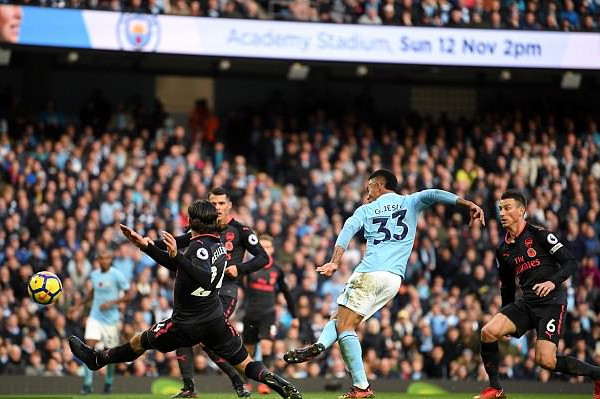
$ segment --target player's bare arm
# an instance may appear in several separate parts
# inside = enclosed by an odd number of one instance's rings
[[[336,246],[335,248],[330,262],[318,267],[317,267],[316,271],[323,275],[328,277],[334,274],[337,269],[339,268],[339,264],[342,256],[344,252],[344,248],[340,246]]]
[[[126,293],[117,299],[115,300],[106,302],[101,305],[100,306],[101,310],[108,310],[111,306],[118,305],[122,303],[127,303],[135,299],[136,293],[135,289],[132,286]]]
[[[184,248],[190,245],[191,235],[191,230],[181,235],[174,237],[178,248]],[[145,237],[150,245],[155,245],[158,249],[166,251],[166,246],[162,239],[157,239],[156,242],[149,237]]]
[[[153,244],[149,237],[144,237],[131,228],[125,225],[121,224],[119,226],[125,237],[133,244],[137,247],[141,249],[147,248],[149,244]]]
[[[178,252],[177,247],[177,243],[174,236],[168,232],[167,231],[163,231],[162,233],[165,244],[170,258],[174,258],[176,257]]]
[[[485,227],[485,218],[483,210],[481,207],[471,201],[460,198],[457,201],[457,205],[467,207],[470,212],[470,219],[469,226],[472,226],[475,222],[479,221]]]

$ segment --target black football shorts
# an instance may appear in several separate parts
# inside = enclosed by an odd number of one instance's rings
[[[149,345],[154,349],[164,353],[170,352],[182,347],[190,347],[200,343],[226,360],[232,365],[236,365],[245,360],[248,354],[238,333],[225,317],[222,314],[220,317],[204,323],[194,324],[177,324],[170,318],[157,323],[147,330],[147,334]]]
[[[522,299],[520,299],[501,309],[501,313],[508,317],[517,326],[517,331],[512,335],[518,338],[525,334],[528,330],[536,329],[538,339],[550,341],[558,345],[558,343],[564,332],[564,321],[566,304],[531,304]]]
[[[274,313],[259,316],[249,315],[244,318],[243,342],[249,344],[255,344],[261,340],[274,340],[277,332],[275,322],[275,317]]]

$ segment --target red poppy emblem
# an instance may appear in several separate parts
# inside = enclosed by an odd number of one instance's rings
[[[225,244],[225,247],[227,251],[232,251],[233,249],[233,243],[231,241],[227,241]]]
[[[527,251],[528,256],[530,257],[534,257],[538,254],[537,253],[534,248],[529,248]]]

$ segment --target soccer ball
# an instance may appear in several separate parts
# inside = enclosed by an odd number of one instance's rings
[[[37,273],[30,278],[27,287],[29,297],[38,304],[47,305],[55,303],[62,294],[62,284],[59,278],[53,273],[47,271],[43,271]]]

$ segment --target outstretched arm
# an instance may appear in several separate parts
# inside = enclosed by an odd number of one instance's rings
[[[168,252],[164,250],[162,250],[151,244],[148,244],[147,246],[140,249],[154,260],[158,264],[163,266],[172,271],[177,271],[177,266],[174,262],[172,258],[170,258]]]
[[[178,248],[185,248],[189,246],[191,239],[191,231],[189,231],[181,235],[174,237]],[[168,250],[164,240],[160,239],[154,241],[154,245],[159,249],[164,251]]]
[[[176,271],[177,267],[169,256],[165,245],[165,250],[161,249],[154,245],[152,241],[147,237],[143,237],[138,233],[126,225],[120,224],[121,231],[129,241],[148,255],[156,262],[172,271]]]
[[[482,226],[485,226],[485,218],[483,210],[481,207],[471,201],[462,198],[458,198],[456,204],[456,205],[463,206],[468,208],[470,212],[470,217],[469,226],[472,226],[476,221],[480,222]]]
[[[459,197],[455,194],[444,190],[434,189],[427,189],[413,194],[417,202],[417,206],[419,211],[436,203],[441,203],[449,205],[463,206],[469,209],[471,217],[469,224],[469,226],[478,221],[483,225],[485,225],[484,213],[481,207],[471,201]]]

